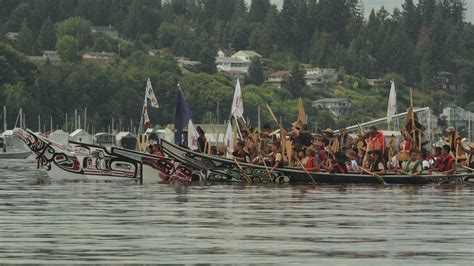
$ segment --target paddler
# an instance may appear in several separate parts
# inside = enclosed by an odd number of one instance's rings
[[[410,153],[410,160],[404,161],[402,164],[401,171],[402,171],[407,174],[414,175],[418,175],[422,174],[423,169],[422,164],[422,162],[418,160],[418,153],[414,150],[413,149]]]
[[[334,134],[332,129],[330,128],[326,128],[328,129],[323,130],[321,135],[322,137],[322,141],[326,147],[332,145],[332,144],[334,140]]]
[[[451,153],[451,147],[448,145],[443,145],[441,153],[441,161],[439,165],[438,166],[437,171],[443,174],[448,175],[454,173],[456,170],[455,159],[454,157]]]
[[[307,160],[303,165],[306,170],[310,172],[319,172],[320,170],[320,166],[317,160],[316,159],[316,150],[312,147],[308,147],[306,150],[306,154]]]
[[[273,142],[271,145],[271,151],[270,155],[272,159],[271,160],[271,168],[269,171],[270,175],[275,169],[279,168],[283,168],[284,167],[283,162],[283,156],[281,152],[280,143],[278,142]]]
[[[233,153],[232,154],[232,155],[237,161],[242,162],[246,162],[246,163],[250,162],[250,157],[248,153],[244,150],[245,144],[243,141],[238,141]]]
[[[368,136],[368,140],[370,147],[370,151],[374,151],[378,150],[382,152],[382,154],[385,150],[386,148],[386,141],[384,136],[382,132],[378,130],[375,126],[371,126],[370,129]]]
[[[334,155],[335,158],[334,159],[331,166],[328,169],[327,167],[327,171],[331,173],[346,174],[348,173],[348,170],[345,162],[344,153],[337,151]]]
[[[375,150],[368,153],[372,156],[370,156],[370,171],[374,174],[384,174],[385,172],[385,168],[382,157],[383,155],[381,150]]]
[[[261,138],[269,142],[273,142],[277,140],[276,135],[273,133],[269,124],[264,124],[263,127],[263,132],[261,134]]]

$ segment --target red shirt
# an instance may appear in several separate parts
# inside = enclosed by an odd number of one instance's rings
[[[441,158],[441,162],[438,167],[438,171],[440,172],[444,172],[449,170],[453,168],[452,167],[455,161],[454,157],[449,154],[446,156]]]
[[[375,138],[371,137],[369,137],[369,141],[371,144],[370,149],[371,151],[378,150],[385,151],[386,147],[386,142],[385,137],[384,137],[382,132],[378,131],[377,134],[377,136]]]
[[[307,161],[304,166],[305,169],[311,169],[316,167],[317,165],[316,158],[314,157],[309,157]]]

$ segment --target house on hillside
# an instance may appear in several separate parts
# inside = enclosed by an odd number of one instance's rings
[[[238,58],[226,57],[216,57],[216,67],[218,71],[229,72],[233,72],[238,71],[243,73],[246,74],[250,65],[250,61],[245,61]]]
[[[436,74],[432,79],[429,86],[431,90],[442,90],[446,91],[451,92],[455,91],[457,88],[457,84],[455,79],[455,75],[451,72],[441,71]]]
[[[314,101],[312,105],[315,108],[319,108],[328,109],[335,117],[339,117],[343,116],[348,118],[352,116],[352,100],[348,98],[324,98],[326,99],[322,99]]]
[[[305,81],[308,86],[322,87],[326,87],[328,86],[330,82],[334,82],[338,80],[338,73],[336,69],[326,68],[310,68],[306,70],[306,74],[304,76]]]
[[[32,61],[41,64],[49,63],[54,64],[58,64],[62,62],[62,61],[57,52],[58,51],[42,51],[42,55],[40,56],[31,56],[27,57]]]
[[[388,81],[378,78],[380,79],[367,79],[367,82],[370,87],[375,88],[384,88],[389,87],[390,83]]]
[[[262,56],[254,51],[248,50],[241,50],[231,56],[232,58],[239,59],[243,61],[248,61],[248,62],[252,61],[255,57],[262,58]]]
[[[5,34],[5,38],[8,40],[13,41],[11,42],[16,42],[18,37],[18,32],[8,32]]]
[[[451,105],[453,106],[445,107],[440,115],[440,119],[444,120],[448,126],[451,126],[463,128],[467,128],[469,125],[469,121],[474,119],[474,113],[473,113],[455,105]]]
[[[94,62],[101,65],[109,65],[116,62],[117,58],[116,54],[115,53],[103,52],[87,52],[82,55],[82,61],[85,62]]]
[[[268,75],[268,76],[265,83],[268,84],[281,88],[286,81],[291,72],[289,71],[278,71]]]
[[[92,27],[92,31],[93,33],[97,33],[98,32],[103,33],[115,39],[119,37],[119,34],[118,30],[113,27],[109,24],[108,26],[94,26]]]

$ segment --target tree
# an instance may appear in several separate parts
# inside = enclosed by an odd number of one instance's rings
[[[292,95],[295,98],[301,97],[305,97],[306,93],[305,88],[306,90],[306,84],[304,78],[304,73],[301,69],[299,64],[295,63],[290,74],[288,78],[288,81],[285,83],[284,88],[288,90]]]
[[[73,36],[79,43],[79,47],[84,48],[92,45],[92,24],[91,22],[80,17],[71,17],[59,23],[56,25],[56,29],[58,37],[62,37],[66,35]]]
[[[26,19],[24,19],[17,37],[16,45],[17,49],[22,52],[26,54],[30,55],[32,54],[34,41],[33,34],[30,28],[28,27]]]
[[[215,50],[210,47],[204,47],[199,54],[198,59],[198,61],[202,64],[198,65],[200,70],[209,74],[213,74],[217,72],[215,61],[215,57],[216,53]]]
[[[7,32],[18,32],[20,29],[24,20],[31,17],[31,7],[29,4],[25,3],[21,3],[14,9],[9,18],[5,23],[5,27]],[[3,9],[3,4],[2,7]]]
[[[248,76],[246,80],[248,84],[261,85],[264,81],[264,75],[262,66],[260,58],[257,56],[253,58],[248,70]]]
[[[264,19],[270,6],[270,1],[268,0],[252,0],[251,3],[249,11],[248,18],[250,22],[263,22]]]
[[[65,36],[60,37],[57,42],[56,45],[56,49],[61,59],[66,62],[76,62],[80,61],[81,57],[79,53],[80,50],[79,45],[79,41],[77,40],[72,36],[68,35],[63,35]]]
[[[35,47],[36,45],[36,51],[49,50],[51,50],[55,48],[56,40],[56,34],[54,30],[53,25],[51,21],[48,16],[44,21],[41,27],[38,37],[37,36]]]

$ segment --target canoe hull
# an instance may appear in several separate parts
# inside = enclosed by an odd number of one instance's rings
[[[204,154],[191,151],[163,140],[162,139],[161,144],[165,154],[178,161],[192,165],[192,167],[206,171],[208,176],[208,181],[236,181],[245,182],[246,175],[256,182],[288,183],[295,184],[306,184],[315,182],[321,184],[397,184],[422,185],[432,183],[455,182],[460,183],[469,179],[474,179],[474,174],[460,174],[447,177],[441,176],[412,176],[392,174],[383,176],[383,183],[379,178],[366,174],[334,174],[321,172],[316,172],[308,173],[302,169],[290,168],[276,169],[270,176],[265,166],[243,163],[240,164],[244,171],[243,173],[233,160],[215,157]]]

